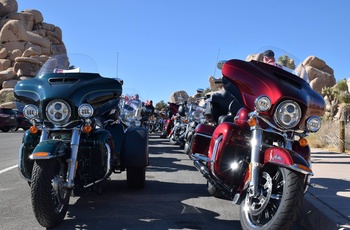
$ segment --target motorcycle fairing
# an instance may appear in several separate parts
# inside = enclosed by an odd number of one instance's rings
[[[50,100],[55,99],[59,94],[61,99],[66,100],[74,109],[74,105],[77,109],[82,103],[88,103],[93,106],[96,115],[102,114],[106,111],[110,110],[118,105],[119,97],[122,93],[122,84],[116,79],[106,78],[94,73],[50,73],[30,79],[23,80],[18,84],[15,87],[14,93],[17,100],[25,104],[34,104],[40,108],[44,108]],[[79,114],[72,114],[72,118],[77,118]],[[39,115],[43,118],[43,114]]]
[[[297,101],[305,115],[299,124],[300,130],[304,127],[306,119],[311,116],[322,116],[324,112],[325,102],[322,96],[312,89],[306,81],[299,77],[280,68],[267,64],[261,62],[253,61],[248,62],[240,60],[233,59],[228,61],[223,65],[222,69],[224,88],[229,92],[237,97],[243,105],[247,107],[250,111],[254,111],[254,104],[255,100],[258,96],[265,95],[271,99],[272,107],[267,113],[268,117],[272,117],[276,106],[282,100],[291,99]],[[233,88],[231,84],[235,86]],[[237,92],[237,88],[240,90]]]

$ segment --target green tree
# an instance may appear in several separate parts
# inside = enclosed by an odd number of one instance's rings
[[[156,103],[155,108],[156,109],[159,111],[167,106],[167,102],[166,104],[162,99],[160,102]]]
[[[288,55],[283,55],[279,57],[277,63],[281,65],[294,70],[296,66],[295,65],[294,60],[289,57]]]

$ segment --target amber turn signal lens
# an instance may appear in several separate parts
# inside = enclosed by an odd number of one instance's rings
[[[255,118],[250,118],[248,121],[248,125],[252,127],[252,126],[256,126],[257,124],[257,122]]]
[[[308,145],[308,143],[307,139],[303,138],[299,140],[299,143],[301,147],[304,147]]]
[[[88,125],[85,125],[83,129],[84,132],[86,133],[90,133],[92,129],[92,127]]]
[[[47,152],[37,152],[32,155],[35,157],[48,157],[49,153]]]
[[[38,128],[35,126],[31,126],[29,130],[31,132],[29,133],[36,134],[38,132]]]

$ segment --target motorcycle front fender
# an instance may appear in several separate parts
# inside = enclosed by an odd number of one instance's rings
[[[130,127],[125,134],[125,138],[123,142],[122,150],[121,155],[121,160],[122,166],[127,167],[144,167],[148,166],[149,162],[148,139],[148,129],[141,127]]]
[[[70,154],[69,147],[63,141],[59,140],[45,140],[41,142],[34,148],[34,149],[32,154],[29,157],[30,159],[35,160],[42,160],[63,157],[69,158],[69,152]]]
[[[264,156],[263,163],[264,165],[269,163],[279,165],[283,167],[286,167],[298,172],[308,175],[313,175],[313,173],[306,160],[300,155],[292,150],[287,149],[278,147],[269,147],[271,148],[267,148],[264,152]]]

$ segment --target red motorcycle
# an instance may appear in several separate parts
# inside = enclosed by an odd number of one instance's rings
[[[321,124],[321,118],[324,114],[325,104],[324,98],[310,87],[305,70],[301,64],[296,68],[288,68],[280,64],[268,64],[258,61],[245,61],[235,59],[224,62],[219,62],[218,66],[222,71],[222,80],[225,91],[233,96],[228,110],[233,114],[212,114],[217,119],[215,126],[199,124],[196,129],[192,149],[192,158],[196,167],[207,180],[207,189],[211,195],[231,199],[233,204],[240,205],[240,221],[243,229],[291,229],[299,214],[304,195],[310,182],[310,178],[313,174],[311,169],[310,148],[305,137],[310,133],[319,131]],[[222,94],[213,94],[213,100],[217,96],[222,98]],[[289,62],[294,61],[288,56]],[[212,104],[213,108],[220,105]]]
[[[160,135],[161,138],[166,138],[170,135],[171,131],[174,126],[174,120],[175,118],[173,116],[174,114],[175,116],[178,110],[179,107],[180,106],[175,103],[168,102],[169,110],[167,114],[168,115],[161,114],[161,115],[164,120],[163,130],[162,131]]]

